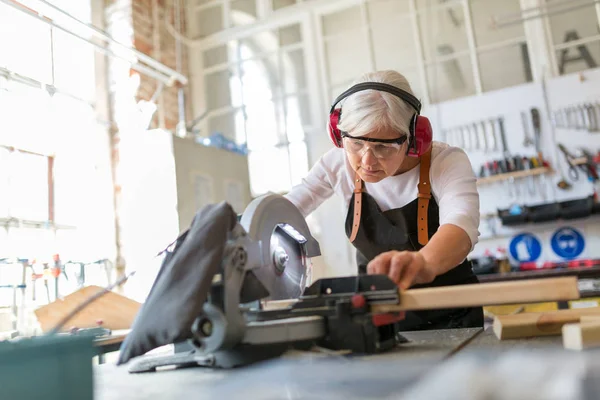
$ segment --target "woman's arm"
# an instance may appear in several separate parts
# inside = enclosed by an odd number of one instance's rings
[[[470,252],[472,247],[470,238],[462,228],[452,224],[443,224],[438,230],[427,244],[419,252],[423,257],[426,264],[430,268],[432,273],[436,276],[440,275],[450,270],[460,264],[467,256]]]

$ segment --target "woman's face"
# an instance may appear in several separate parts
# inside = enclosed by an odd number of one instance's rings
[[[384,143],[362,140],[360,139],[396,139],[400,138],[405,134],[400,134],[393,130],[389,129],[387,130],[380,130],[358,138],[354,138],[344,137],[343,144],[349,161],[353,168],[365,182],[376,183],[387,177],[397,174],[407,159],[406,153],[407,141],[401,144],[393,143]]]

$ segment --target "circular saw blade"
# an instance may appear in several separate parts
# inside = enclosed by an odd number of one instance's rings
[[[301,244],[285,232],[283,228],[279,226],[272,233],[270,244],[270,250],[273,262],[254,271],[256,275],[270,293],[270,299],[275,300],[294,298],[298,298],[302,293],[306,285],[307,271],[307,259],[304,254],[303,248]]]
[[[279,300],[297,298],[302,294],[306,286],[309,257],[320,255],[320,249],[318,243],[311,235],[305,220],[301,213],[291,202],[281,195],[271,194],[257,198],[250,203],[242,215],[240,222],[252,240],[261,242],[261,265],[251,270],[269,292],[269,300]]]

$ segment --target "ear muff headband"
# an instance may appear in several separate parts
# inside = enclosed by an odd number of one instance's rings
[[[418,115],[421,110],[421,102],[413,95],[394,86],[377,82],[364,82],[355,85],[345,91],[336,98],[330,109],[330,114],[333,112],[337,104],[345,98],[359,91],[372,89],[373,90],[383,91],[394,95],[400,98],[410,105],[415,110]]]

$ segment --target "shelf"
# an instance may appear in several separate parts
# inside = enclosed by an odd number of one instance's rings
[[[543,269],[524,271],[516,271],[504,273],[482,274],[476,276],[481,283],[486,282],[493,282],[508,281],[528,279],[532,279],[567,276],[576,276],[580,279],[587,278],[600,278],[600,266],[596,265],[591,267],[565,268]]]
[[[516,171],[514,172],[504,173],[478,179],[477,182],[478,185],[502,181],[512,178],[516,179],[521,178],[549,173],[553,170],[549,167],[540,167],[528,170]]]

